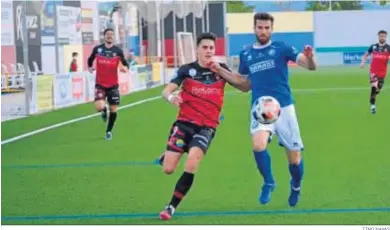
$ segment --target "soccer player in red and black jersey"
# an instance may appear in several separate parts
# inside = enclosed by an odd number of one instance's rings
[[[183,173],[177,182],[171,200],[167,206],[160,214],[160,219],[167,220],[171,218],[180,202],[190,189],[193,183],[194,175],[197,170],[200,163],[208,149],[214,137],[219,121],[220,112],[223,105],[224,95],[225,81],[208,68],[215,53],[215,44],[216,36],[211,33],[203,33],[197,39],[197,61],[184,65],[179,68],[171,81],[165,88],[162,94],[169,102],[179,107],[179,112],[176,120],[172,125],[168,140],[166,151],[160,159],[160,164],[162,164],[164,173],[168,174],[172,174],[176,168],[183,153],[187,152],[188,156]],[[181,91],[178,95],[174,93],[181,85]],[[225,64],[219,64],[224,68],[229,69]]]
[[[368,50],[364,55],[361,63],[361,67],[364,68],[367,59],[369,55],[372,55],[372,60],[369,73],[371,86],[370,102],[371,106],[371,113],[374,114],[376,113],[376,108],[375,104],[376,100],[376,95],[380,93],[380,91],[384,85],[384,80],[387,74],[387,70],[388,62],[390,59],[390,45],[386,43],[387,36],[387,32],[383,30],[378,32],[379,42],[370,46]]]
[[[104,31],[105,43],[97,46],[95,46],[88,60],[89,72],[93,71],[92,65],[96,57],[96,74],[95,97],[95,107],[98,112],[101,112],[103,121],[106,122],[107,120],[108,108],[106,104],[106,97],[109,104],[109,116],[105,139],[109,140],[112,139],[112,130],[117,117],[117,107],[120,103],[120,96],[118,80],[118,69],[120,62],[124,65],[119,68],[121,72],[128,72],[128,65],[122,49],[113,44],[114,38],[114,30],[109,28]]]

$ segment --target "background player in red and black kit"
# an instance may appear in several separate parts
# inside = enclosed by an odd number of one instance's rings
[[[110,110],[107,128],[106,131],[106,139],[109,140],[112,138],[112,130],[117,117],[117,107],[120,103],[120,96],[118,80],[118,68],[120,61],[123,66],[119,68],[121,72],[126,72],[129,68],[122,49],[113,44],[114,38],[114,30],[109,28],[104,31],[104,35],[105,43],[97,46],[93,50],[88,60],[89,72],[93,71],[92,65],[96,57],[96,74],[95,97],[95,107],[97,111],[102,113],[103,122],[106,122],[108,110],[106,103],[106,97],[110,106],[109,110]]]
[[[384,80],[387,74],[387,70],[388,62],[390,58],[390,46],[386,42],[387,36],[387,32],[383,30],[378,32],[379,42],[370,46],[368,50],[364,55],[361,63],[361,67],[364,68],[367,59],[369,55],[372,55],[372,59],[369,76],[370,74],[371,91],[370,95],[371,113],[376,114],[376,108],[375,104],[376,100],[376,95],[380,93],[380,91],[384,85]]]
[[[160,159],[160,162],[163,166],[163,171],[167,174],[172,174],[176,168],[183,153],[187,152],[188,156],[183,173],[176,184],[172,198],[168,205],[160,214],[160,219],[167,220],[171,218],[177,207],[183,198],[190,189],[194,179],[194,174],[197,170],[199,164],[210,145],[219,123],[219,116],[223,105],[224,95],[225,81],[209,69],[208,66],[215,53],[215,44],[216,36],[211,33],[204,33],[197,38],[197,61],[180,67],[171,81],[163,91],[163,96],[171,103],[180,107],[177,119],[172,126],[168,140],[167,148],[164,154]],[[174,93],[181,85],[181,91],[178,95]],[[228,69],[227,65],[221,64],[222,67]]]

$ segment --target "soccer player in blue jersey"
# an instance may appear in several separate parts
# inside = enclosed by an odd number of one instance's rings
[[[271,96],[277,99],[282,107],[280,116],[277,122],[273,124],[260,124],[251,116],[250,132],[252,136],[253,150],[258,169],[263,177],[264,181],[259,199],[261,204],[266,204],[270,201],[271,193],[275,187],[275,182],[271,168],[271,159],[267,149],[267,145],[275,132],[278,136],[279,144],[285,148],[289,164],[289,170],[291,175],[290,188],[290,194],[288,200],[289,205],[292,207],[296,206],[300,195],[301,182],[303,175],[303,160],[301,156],[301,152],[304,146],[301,137],[293,99],[289,83],[288,62],[294,62],[303,67],[310,70],[316,70],[316,64],[313,58],[313,52],[311,46],[305,46],[303,53],[299,53],[296,49],[282,42],[272,41],[270,39],[273,29],[274,19],[269,13],[257,13],[254,17],[254,30],[257,40],[255,44],[243,50],[240,54],[240,58],[239,73],[233,73],[225,70],[216,63],[210,63],[211,69],[233,85],[238,89],[244,92],[252,91],[252,105],[260,96]]]

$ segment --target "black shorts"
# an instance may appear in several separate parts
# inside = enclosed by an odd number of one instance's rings
[[[177,152],[181,153],[188,152],[193,147],[198,147],[203,150],[204,153],[206,153],[215,135],[216,130],[213,128],[202,126],[197,125],[189,122],[181,121],[175,121],[172,126],[168,140],[167,149],[169,151]]]
[[[100,85],[95,85],[95,101],[100,100],[107,100],[110,105],[119,105],[120,103],[120,96],[119,87],[118,85],[108,88],[104,87]]]
[[[371,73],[370,76],[370,83],[377,82],[378,82],[378,88],[379,90],[383,88],[385,82],[384,77],[380,77],[376,76],[375,75]]]

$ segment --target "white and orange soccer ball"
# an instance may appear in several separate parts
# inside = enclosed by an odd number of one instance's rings
[[[279,102],[274,97],[270,96],[262,96],[256,100],[253,106],[252,112],[252,116],[253,116],[255,120],[262,124],[272,124],[276,122],[279,118],[281,112],[281,108]]]

